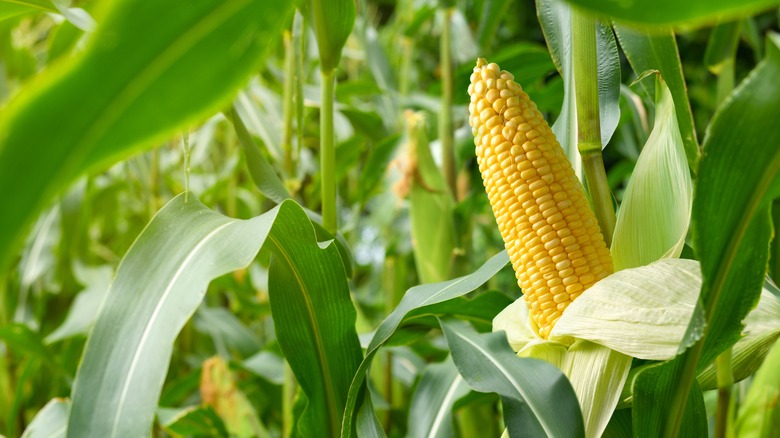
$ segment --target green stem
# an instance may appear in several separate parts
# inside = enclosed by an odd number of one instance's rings
[[[149,195],[149,216],[150,218],[154,216],[158,209],[159,189],[159,148],[154,148],[151,152],[149,179],[150,192]]]
[[[406,96],[409,92],[409,86],[411,75],[414,44],[414,40],[406,36],[401,37],[402,55],[400,66],[399,89],[399,95]]]
[[[304,144],[304,132],[303,128],[304,116],[304,106],[303,89],[305,78],[303,73],[304,67],[305,41],[305,22],[300,12],[296,12],[293,24],[293,40],[295,48],[295,66],[294,70],[295,76],[295,110],[297,143],[295,147],[295,157],[300,156],[300,151]],[[290,175],[295,178],[298,175]]]
[[[715,438],[724,438],[727,436],[728,416],[732,387],[734,380],[732,370],[732,348],[728,348],[727,350],[720,354],[716,360],[717,372],[718,396],[715,425]]]
[[[189,144],[189,135],[188,130],[185,130],[182,138],[184,150],[184,181],[185,199],[185,203],[189,202],[188,201],[189,189],[190,164],[190,158],[191,152]]]
[[[334,111],[333,106],[335,97],[334,93],[335,83],[335,70],[327,72],[321,71],[322,83],[321,87],[320,132],[321,139],[320,156],[321,174],[323,227],[334,236],[338,230],[336,210],[335,152],[333,120]]]
[[[285,59],[285,79],[283,93],[283,120],[282,145],[284,152],[284,164],[286,173],[289,179],[294,177],[295,168],[293,144],[292,145],[293,129],[293,110],[295,106],[294,93],[296,83],[295,70],[295,49],[291,33],[285,30],[284,35]]]
[[[291,370],[288,363],[285,360],[284,367],[284,374],[282,400],[282,437],[287,438],[292,436],[294,420],[293,409],[297,386],[294,375]]]
[[[616,218],[602,157],[598,93],[598,78],[596,40],[596,25],[595,16],[584,11],[572,10],[574,69],[578,135],[578,149],[582,158],[584,174],[594,211],[606,243],[610,246]]]
[[[453,76],[451,56],[451,24],[453,9],[448,8],[444,10],[443,28],[440,43],[440,64],[442,84],[442,96],[438,124],[439,138],[441,143],[444,173],[447,184],[453,197],[457,194],[456,183],[456,172],[454,146],[452,128]]]

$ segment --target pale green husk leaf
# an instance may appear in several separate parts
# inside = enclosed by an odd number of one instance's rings
[[[695,312],[701,283],[701,274],[698,262],[684,259],[664,259],[647,266],[620,271],[598,282],[568,307],[551,332],[550,339],[555,340],[568,337],[589,340],[633,357],[651,360],[666,360],[674,357],[684,346],[680,345],[684,338],[689,341],[700,336],[686,336],[686,331],[692,318],[703,318],[703,311]],[[700,321],[692,327],[703,328],[704,322]]]
[[[678,127],[673,100],[668,88],[659,76],[656,87],[657,93],[656,111],[654,127],[639,157],[635,168],[627,187],[617,219],[611,250],[615,271],[642,266],[663,258],[678,257],[683,248],[691,214],[693,184],[688,167],[682,138]]]
[[[622,389],[630,369],[632,358],[609,348],[587,341],[564,337],[554,340],[542,340],[534,330],[532,320],[528,314],[528,306],[524,299],[520,298],[497,315],[493,322],[493,331],[505,331],[511,347],[518,352],[518,356],[545,360],[562,370],[570,381],[578,397],[583,414],[587,437],[601,436],[619,400]]]
[[[632,358],[604,346],[583,340],[578,340],[569,348],[564,357],[562,370],[569,379],[579,399],[585,424],[587,437],[600,437],[603,433],[619,400],[622,389],[626,381],[632,362]]]

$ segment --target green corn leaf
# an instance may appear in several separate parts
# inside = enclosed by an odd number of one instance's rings
[[[62,438],[66,437],[68,412],[70,405],[68,401],[61,399],[52,399],[41,409],[27,427],[22,435],[22,438]]]
[[[704,338],[666,367],[672,378],[666,379],[659,385],[646,387],[646,397],[655,401],[647,405],[648,415],[655,419],[668,434],[676,424],[684,424],[681,414],[689,389],[688,383],[695,380],[696,371],[704,368],[722,352],[740,340],[745,317],[758,301],[764,279],[772,228],[769,211],[772,199],[779,195],[780,149],[766,146],[780,143],[780,130],[776,129],[780,112],[780,87],[776,80],[780,73],[780,35],[769,34],[766,57],[723,103],[715,115],[709,127],[695,191],[692,220],[695,248],[700,259],[703,279],[700,297],[708,324]],[[669,392],[676,396],[668,399]]]
[[[175,337],[200,304],[207,286],[212,279],[248,265],[270,236],[274,251],[296,253],[300,262],[311,262],[313,250],[327,253],[328,261],[318,260],[310,265],[319,267],[298,278],[330,285],[338,278],[345,282],[344,269],[334,245],[327,245],[322,251],[316,241],[313,227],[303,209],[291,201],[286,201],[267,213],[247,221],[231,219],[211,211],[191,197],[187,203],[182,194],[169,202],[157,215],[138,238],[122,261],[88,340],[71,396],[72,400],[68,424],[68,436],[77,437],[92,434],[108,437],[145,435],[149,432],[169,362]],[[334,335],[339,347],[331,346],[324,358],[339,354],[345,348],[350,348],[349,339],[341,330],[325,330],[326,346]],[[345,301],[332,299],[332,289],[318,291],[331,302],[329,306],[320,306],[320,320],[330,321],[335,316],[328,310],[336,306],[343,308]],[[347,361],[335,361],[324,364],[331,372],[349,376],[342,391],[346,392],[352,374]],[[284,258],[275,264],[300,275],[300,266],[287,266]],[[287,329],[276,325],[280,344],[287,342]],[[310,405],[310,411],[326,412],[328,405]],[[360,352],[355,334],[352,354],[357,351],[356,367]],[[352,324],[340,314],[334,318],[342,324]],[[338,380],[329,375],[326,385],[336,385]],[[305,319],[287,318],[294,323],[305,324]],[[280,287],[273,277],[271,281],[275,291]],[[296,363],[296,355],[289,354],[291,364]],[[333,416],[341,418],[340,410]]]
[[[325,434],[333,437],[338,436],[350,383],[362,359],[362,352],[355,328],[356,312],[351,300],[345,269],[336,246],[331,240],[326,244],[317,244],[314,229],[301,209],[280,212],[269,242],[274,255],[269,270],[268,288],[274,325],[279,344],[305,396],[300,415],[296,419],[294,435],[299,436],[315,436]]]
[[[662,79],[657,79],[656,90],[658,95],[653,129],[639,157],[625,192],[617,218],[611,250],[615,270],[644,266],[662,258],[679,256],[685,243],[691,212],[693,184],[687,164],[683,143],[678,127],[672,96]]]
[[[504,418],[511,436],[544,437],[550,436],[585,437],[582,415],[574,390],[560,370],[541,360],[516,357],[507,343],[504,333],[479,334],[464,322],[455,320],[442,320],[441,325],[454,361],[464,379],[472,389],[481,392],[496,393],[501,396],[504,412]]]
[[[157,409],[157,415],[160,426],[169,434],[173,436],[205,436],[221,438],[228,438],[229,436],[224,423],[217,413],[210,406],[204,405],[202,406],[194,406],[181,409]]]
[[[47,0],[4,0],[0,2],[0,21],[28,14],[45,12],[50,13],[56,13],[58,12],[51,1]]]
[[[0,129],[0,194],[8,208],[0,218],[0,266],[5,266],[32,219],[52,197],[68,186],[79,175],[90,170],[100,169],[146,147],[154,144],[223,108],[263,61],[265,53],[278,36],[292,9],[292,2],[280,3],[244,0],[227,2],[212,0],[193,2],[163,0],[154,2],[119,1],[106,3],[95,15],[99,25],[84,51],[46,70],[24,87],[5,109]],[[153,26],[149,23],[166,23],[162,26]]]
[[[506,251],[502,251],[494,256],[474,272],[468,275],[444,282],[438,283],[419,285],[408,290],[399,304],[385,319],[376,330],[366,350],[365,356],[355,374],[349,389],[346,407],[342,424],[341,434],[342,438],[350,436],[355,419],[356,411],[360,401],[359,397],[364,386],[367,371],[373,358],[379,350],[382,345],[386,344],[406,319],[418,312],[425,313],[428,307],[440,303],[460,297],[482,286],[509,262]]]
[[[771,200],[780,194],[780,149],[766,146],[780,143],[780,130],[766,128],[777,126],[780,109],[780,87],[775,80],[780,74],[780,35],[771,33],[767,47],[767,56],[725,102],[712,119],[704,145],[707,161],[702,160],[693,208],[694,243],[702,264],[703,281],[701,299],[707,311],[708,327],[702,360],[705,365],[722,351],[739,340],[744,325],[742,321],[758,301],[764,280],[764,270],[768,257],[768,246],[772,232],[769,212]],[[754,116],[745,118],[746,113]]]
[[[642,370],[637,376],[632,387],[633,401],[632,413],[634,437],[639,438],[656,438],[660,436],[665,436],[664,423],[664,418],[659,408],[668,408],[672,403],[675,393],[678,389],[677,383],[682,366],[682,356],[672,361],[650,366]],[[682,412],[682,425],[678,436],[683,437],[703,438],[707,437],[707,420],[702,391],[695,381],[688,391],[688,400]]]
[[[671,93],[680,131],[684,145],[689,167],[695,171],[701,152],[696,135],[691,109],[688,98],[682,67],[674,34],[669,30],[632,28],[624,25],[615,24],[614,29],[619,42],[635,73],[639,75],[648,70],[658,70],[668,86]]]
[[[778,0],[691,0],[683,2],[672,0],[658,0],[651,3],[639,2],[608,2],[597,0],[570,0],[574,4],[601,14],[611,16],[623,21],[656,25],[662,24],[693,25],[705,25],[711,22],[725,17],[736,18],[751,15],[764,9],[768,9],[778,4]]]
[[[409,408],[409,435],[415,437],[438,438],[446,438],[454,436],[454,431],[452,410],[455,402],[469,393],[468,386],[459,373],[449,355],[443,362],[427,366],[421,376],[411,400]]]
[[[774,346],[761,367],[757,372],[739,412],[736,422],[734,426],[737,436],[742,437],[769,438],[775,436],[780,428],[780,405],[778,401],[780,397],[780,375],[777,371],[780,367],[780,342],[775,342]]]

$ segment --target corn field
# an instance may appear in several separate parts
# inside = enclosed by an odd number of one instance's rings
[[[780,223],[780,0],[607,1],[603,0],[154,0],[0,0],[0,437],[48,438],[221,437],[565,437],[569,438],[780,437],[780,249],[774,228]]]

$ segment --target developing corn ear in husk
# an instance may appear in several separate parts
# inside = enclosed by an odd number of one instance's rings
[[[475,139],[476,153],[485,188],[518,281],[540,336],[546,338],[568,305],[591,286],[612,272],[612,260],[582,188],[565,154],[548,125],[534,104],[509,72],[501,71],[495,63],[488,64],[480,58],[471,76],[469,119]]]

